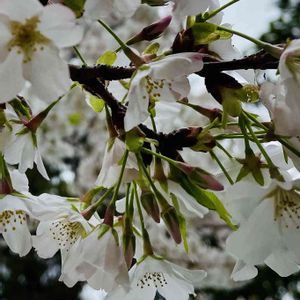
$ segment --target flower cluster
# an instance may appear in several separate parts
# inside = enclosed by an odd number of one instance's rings
[[[300,190],[299,179],[300,164],[299,115],[298,91],[300,87],[299,57],[300,41],[293,40],[280,47],[260,41],[231,29],[231,25],[221,25],[223,11],[234,1],[221,7],[218,0],[192,1],[119,0],[49,1],[45,6],[37,0],[0,0],[0,232],[11,250],[23,257],[33,248],[41,258],[49,258],[59,252],[61,256],[61,281],[71,288],[78,282],[86,282],[95,289],[103,289],[107,294],[106,299],[154,299],[157,293],[167,299],[188,299],[202,283],[207,274],[205,270],[187,269],[170,261],[167,251],[161,252],[154,242],[158,231],[163,228],[172,241],[168,246],[181,245],[188,257],[192,219],[209,218],[213,210],[220,224],[232,232],[227,236],[225,250],[237,261],[231,275],[235,281],[251,279],[257,275],[257,265],[266,264],[281,276],[288,276],[299,271]],[[53,158],[69,156],[65,147],[55,147],[51,159],[42,153],[49,145],[44,141],[69,138],[76,147],[76,131],[64,129],[76,125],[85,150],[77,149],[77,159],[89,162],[80,171],[87,189],[75,198],[50,194],[32,195],[29,191],[26,171],[35,167],[45,179],[50,180],[47,169]],[[160,7],[171,14],[138,30],[133,26],[134,34],[124,41],[106,22],[130,19],[144,9],[148,12]],[[87,37],[83,35],[95,20],[100,28],[114,40],[105,52],[96,50],[99,57],[93,66],[79,49],[84,49]],[[232,34],[237,34],[257,44],[263,50],[253,56],[242,58],[232,44]],[[254,85],[254,69],[265,69],[267,65],[278,70],[277,81]],[[255,107],[263,108],[267,115],[253,110],[252,103],[260,101]],[[100,171],[97,178],[90,178],[88,169]],[[36,228],[29,230],[28,223],[35,220]],[[102,165],[96,162],[102,153]],[[86,138],[93,131],[93,138]],[[175,31],[175,37],[167,31]],[[207,91],[204,97],[200,91]]]

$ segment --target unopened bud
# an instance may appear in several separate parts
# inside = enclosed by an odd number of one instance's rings
[[[128,268],[130,268],[135,253],[136,239],[134,234],[133,233],[131,224],[129,219],[127,218],[125,218],[124,230],[123,237],[123,245],[124,257]]]
[[[159,37],[166,29],[169,25],[172,19],[172,17],[171,16],[167,16],[160,20],[160,21],[153,23],[146,27],[139,33],[135,36],[130,39],[127,43],[129,45],[142,41],[151,41]]]
[[[216,191],[220,191],[224,189],[223,185],[216,180],[213,175],[202,169],[201,168],[192,166],[186,163],[181,162],[177,162],[176,167],[182,171],[184,173],[193,181],[202,188],[207,189],[215,190]]]
[[[174,240],[177,244],[180,244],[182,240],[181,235],[179,221],[175,208],[171,206],[168,207],[168,208],[164,210],[161,214],[161,216],[164,221],[169,232]]]
[[[13,191],[12,185],[9,179],[7,178],[3,178],[1,179],[0,180],[0,196],[1,194],[3,195],[7,195],[12,193]]]
[[[154,221],[158,223],[160,223],[160,212],[159,207],[155,198],[154,194],[150,191],[142,191],[141,197],[140,197],[142,205],[145,210],[149,216],[151,216]]]

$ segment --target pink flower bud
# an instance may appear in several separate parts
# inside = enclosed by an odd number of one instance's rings
[[[170,206],[162,212],[161,215],[164,221],[169,232],[174,240],[177,244],[180,244],[182,240],[180,230],[179,220],[176,212],[175,208],[171,206]]]

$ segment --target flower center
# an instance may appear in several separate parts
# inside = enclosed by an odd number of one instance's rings
[[[19,47],[18,53],[24,52],[24,59],[24,63],[28,62],[31,60],[33,52],[38,50],[37,46],[39,45],[41,50],[43,50],[43,46],[51,41],[43,35],[37,30],[38,24],[40,21],[38,15],[26,20],[24,24],[16,21],[10,21],[10,30],[12,34],[12,39],[8,42],[7,47],[10,52],[14,47]]]
[[[137,285],[138,288],[139,286],[142,290],[146,285],[146,287],[150,287],[151,286],[156,288],[160,287],[162,288],[166,286],[168,284],[166,279],[165,278],[163,273],[161,272],[146,272],[142,278],[138,280]]]
[[[285,190],[281,188],[277,188],[275,191],[275,204],[274,221],[278,221],[287,228],[294,227],[298,229],[300,228],[300,196],[299,191],[295,189],[289,190]]]
[[[50,227],[50,231],[52,235],[53,240],[57,242],[58,246],[62,249],[66,249],[66,251],[69,251],[69,249],[83,234],[84,229],[83,228],[80,222],[70,222],[65,218],[61,218],[63,219],[56,220],[51,223]]]
[[[157,100],[161,95],[161,90],[163,89],[166,82],[167,81],[163,79],[161,80],[153,80],[150,76],[146,76],[145,78],[146,82],[145,83],[146,91],[148,95],[149,98],[152,99]],[[171,88],[171,83],[168,83],[169,88]],[[145,99],[148,97],[144,95],[143,98]]]
[[[24,211],[20,210],[13,211],[9,210],[6,210],[0,214],[0,226],[2,227],[1,230],[2,232],[6,232],[10,229],[12,229],[14,232],[16,229],[17,225],[22,225],[26,223],[26,215]]]

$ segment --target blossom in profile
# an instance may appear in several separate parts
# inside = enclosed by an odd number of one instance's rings
[[[71,82],[67,63],[59,57],[59,49],[75,45],[81,40],[83,32],[81,27],[76,24],[76,19],[74,13],[68,8],[60,4],[56,4],[44,6],[37,0],[2,0],[0,3],[0,73],[0,103],[6,102],[14,98],[23,88],[26,81],[30,82],[33,93],[41,99],[45,101],[53,101],[68,91]]]

